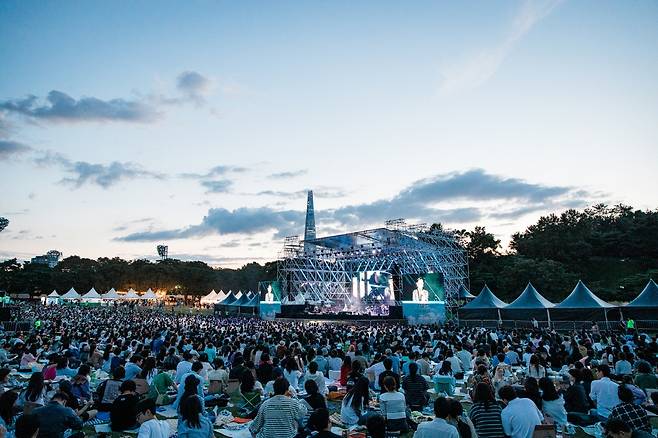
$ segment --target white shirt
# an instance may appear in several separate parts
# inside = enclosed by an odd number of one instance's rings
[[[192,367],[192,363],[188,361],[182,360],[177,364],[176,371],[176,375],[175,382],[180,385],[182,376],[190,372]]]
[[[446,359],[451,365],[451,369],[453,373],[459,373],[463,372],[460,359],[454,356],[451,356]]]
[[[412,438],[435,438],[439,437],[444,438],[459,438],[459,434],[455,426],[448,424],[444,419],[436,418],[429,422],[424,422],[418,425],[417,429]]]
[[[502,410],[501,417],[503,428],[505,433],[512,438],[532,438],[534,432],[535,426],[540,425],[544,418],[542,414],[537,408],[534,402],[527,398],[516,398],[508,403],[508,405]]]
[[[366,369],[366,373],[373,373],[374,377],[374,387],[376,390],[380,390],[381,388],[379,384],[379,375],[383,372],[385,371],[385,366],[384,368],[383,362],[378,362]]]
[[[471,364],[472,354],[466,350],[461,350],[456,353],[456,356],[460,359],[462,367],[464,371],[469,371],[471,368]]]
[[[618,389],[618,385],[607,377],[600,378],[602,379],[592,381],[591,385],[590,398],[596,402],[597,407],[596,409],[598,414],[603,417],[608,418],[613,408],[620,403],[617,393]]]
[[[328,389],[326,383],[325,378],[322,372],[318,371],[314,374],[309,371],[305,375],[305,381],[310,380],[314,380],[317,385],[320,394],[324,396],[328,395]]]
[[[171,434],[170,426],[167,422],[163,420],[152,419],[145,422],[140,426],[137,438],[168,438]]]

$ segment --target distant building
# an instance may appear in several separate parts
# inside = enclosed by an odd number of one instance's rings
[[[31,259],[31,264],[37,264],[46,265],[50,268],[54,268],[58,263],[59,259],[62,255],[60,251],[55,250],[51,250],[45,255],[36,256]]]

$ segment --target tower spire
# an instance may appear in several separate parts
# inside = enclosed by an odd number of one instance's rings
[[[316,232],[314,211],[313,192],[312,190],[309,190],[307,196],[307,207],[306,214],[305,227],[304,240],[311,240],[316,238]],[[304,248],[305,252],[310,252],[313,246],[305,243]]]

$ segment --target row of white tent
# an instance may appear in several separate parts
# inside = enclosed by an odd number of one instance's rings
[[[157,300],[158,298],[156,294],[149,288],[144,294],[139,295],[134,289],[130,288],[127,293],[122,295],[118,294],[114,288],[111,288],[106,294],[100,294],[92,287],[88,292],[81,296],[73,287],[63,295],[59,295],[55,289],[47,296],[46,301],[47,304],[57,303],[61,300],[66,301],[73,301],[78,300],[83,302],[98,303],[103,301],[118,300]]]
[[[216,304],[223,301],[232,294],[238,299],[244,295],[251,297],[255,294],[250,291],[246,293],[240,291],[234,294],[229,290],[228,294],[221,290],[218,294],[214,289],[207,295],[203,296],[200,300],[200,304]]]

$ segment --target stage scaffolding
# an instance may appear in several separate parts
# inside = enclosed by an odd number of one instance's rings
[[[430,230],[425,224],[409,225],[402,218],[386,222],[386,227],[300,241],[297,236],[286,238],[277,273],[277,279],[280,283],[283,296],[282,303],[343,303],[351,305],[355,299],[352,295],[352,278],[362,271],[386,271],[399,279],[395,287],[395,296],[399,296],[402,288],[401,279],[403,275],[436,272],[443,273],[446,296],[446,307],[450,310],[456,307],[458,292],[461,286],[469,289],[467,253],[451,230]]]

